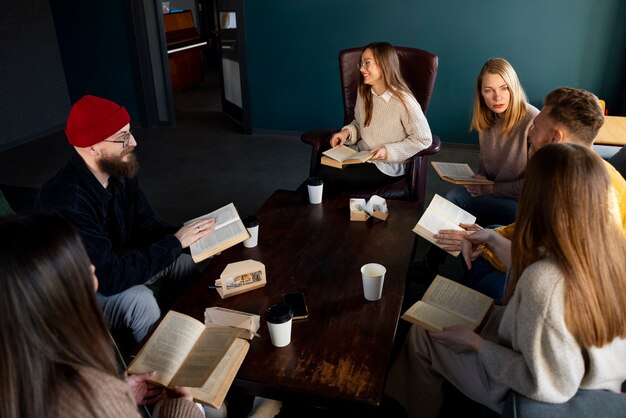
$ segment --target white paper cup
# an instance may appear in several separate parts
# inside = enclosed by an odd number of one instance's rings
[[[312,177],[307,180],[307,186],[310,204],[319,204],[322,202],[323,188],[323,179],[319,177]]]
[[[272,344],[276,347],[283,347],[289,345],[291,338],[291,331],[293,312],[290,306],[285,304],[276,304],[271,306],[266,310],[265,315]]]
[[[372,301],[378,301],[382,296],[382,292],[384,281],[384,277],[386,272],[386,268],[380,264],[374,263],[367,263],[361,269],[362,279],[365,299]]]
[[[244,247],[251,248],[256,247],[258,243],[259,223],[258,219],[253,216],[247,216],[242,219],[242,221],[247,230],[251,237],[243,241]]]

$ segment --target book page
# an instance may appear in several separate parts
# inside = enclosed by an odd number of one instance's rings
[[[431,202],[418,222],[419,225],[434,234],[438,233],[442,229],[463,230],[458,224],[463,223],[471,224],[475,223],[476,217],[438,195],[436,193]]]
[[[238,330],[231,327],[212,325],[214,326],[207,326],[200,336],[183,363],[170,383],[171,386],[177,386],[200,387],[205,383],[237,336]]]
[[[422,299],[425,302],[454,314],[478,326],[493,303],[492,299],[472,289],[438,275],[430,286]]]
[[[422,301],[419,301],[412,306],[402,315],[402,319],[412,322],[431,330],[442,330],[443,328],[455,325],[460,325],[472,329],[476,328],[476,324],[470,322],[460,317],[450,313],[435,306],[430,305]]]
[[[249,349],[249,342],[237,337],[223,357],[208,380],[200,387],[196,387],[192,388],[192,392],[195,399],[206,403],[216,408],[220,408],[227,393]]]
[[[142,374],[157,370],[156,375],[151,379],[164,385],[168,385],[170,381],[184,361],[190,351],[205,328],[204,324],[186,315],[170,310],[134,360],[130,364],[128,371],[133,374]]]
[[[203,219],[215,219],[214,229],[217,230],[232,222],[236,221],[239,217],[238,213],[233,203],[229,204],[209,213],[185,222],[185,224],[198,220]]]
[[[494,184],[494,182],[490,180],[481,177],[477,178],[474,177],[475,174],[467,164],[463,163],[453,163],[437,162],[433,161],[431,163],[433,167],[442,180],[450,182],[454,184]]]
[[[328,157],[341,162],[354,156],[357,152],[351,148],[344,145],[331,148],[323,152],[322,154]]]
[[[469,164],[459,163],[433,162],[431,163],[441,178],[444,176],[459,180],[467,179],[471,179],[474,174],[475,174],[469,166]]]
[[[246,228],[241,221],[237,221],[224,225],[220,228],[215,230],[193,244],[190,247],[192,255],[198,255],[213,248],[218,246],[220,243],[228,241],[232,238],[243,234],[248,235]]]
[[[196,263],[220,251],[245,240],[250,236],[242,222],[233,203],[231,203],[213,212],[193,220],[211,218],[217,220],[213,231],[190,246],[191,255]]]
[[[363,162],[367,161],[373,157],[373,152],[368,150],[363,150],[365,151],[360,151],[354,154],[349,158],[345,160],[344,159],[344,163]]]

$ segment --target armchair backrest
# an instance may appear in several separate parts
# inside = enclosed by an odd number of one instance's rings
[[[402,75],[425,114],[427,113],[438,69],[438,57],[432,53],[424,50],[406,47],[394,47],[398,53]],[[349,124],[354,118],[354,110],[358,93],[358,87],[360,72],[357,66],[360,61],[362,48],[351,48],[340,51],[339,55],[340,75],[344,105],[344,124]]]

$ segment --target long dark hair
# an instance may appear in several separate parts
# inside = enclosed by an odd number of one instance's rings
[[[91,394],[87,392],[78,371],[79,367],[88,367],[113,375],[118,375],[109,335],[96,300],[89,259],[78,234],[65,220],[55,215],[33,214],[9,217],[0,221],[0,416],[7,418],[30,417],[50,417],[52,400],[64,395],[60,392],[62,387],[84,397],[88,406]]]

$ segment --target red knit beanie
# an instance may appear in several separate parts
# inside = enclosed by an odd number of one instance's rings
[[[124,107],[117,104],[112,101],[91,95],[85,95],[72,106],[67,122],[65,130],[66,135],[70,144],[74,146],[84,148],[95,144],[111,136],[121,129],[130,122],[130,116]]]

